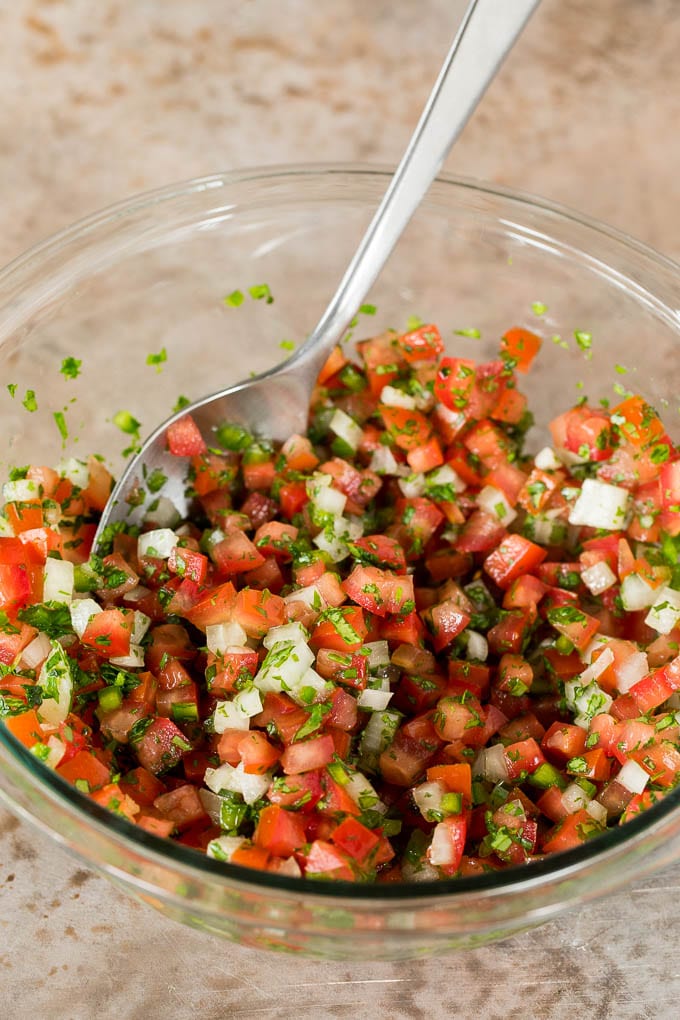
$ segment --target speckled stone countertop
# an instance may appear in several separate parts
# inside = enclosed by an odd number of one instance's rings
[[[0,263],[80,216],[141,189],[211,171],[261,163],[337,160],[396,162],[425,99],[463,5],[459,0],[324,0],[193,0],[98,0],[14,0],[0,8],[0,182]],[[506,942],[452,958],[395,965],[308,963],[230,946],[180,926],[129,900],[45,838],[0,809],[0,989],[12,1020],[48,1015],[59,1020],[253,1017],[462,1018],[668,1018],[677,1016],[680,865],[636,884],[628,891]],[[680,256],[680,93],[677,67],[680,50],[680,9],[676,0],[545,0],[447,163],[447,169],[536,192],[608,221],[675,257]]]

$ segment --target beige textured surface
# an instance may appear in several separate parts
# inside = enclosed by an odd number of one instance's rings
[[[137,190],[216,169],[293,160],[396,160],[434,77],[462,3],[448,0],[249,0],[137,0],[14,0],[0,9],[0,183],[0,262],[79,216]],[[19,1020],[44,1014],[67,1020],[201,1017],[430,1017],[661,1018],[677,1016],[680,866],[625,893],[503,944],[449,960],[351,967],[295,961],[223,945],[157,917],[80,868],[64,852],[0,810],[0,986],[8,1015]],[[680,51],[680,10],[677,0],[546,0],[448,162],[448,169],[531,190],[609,221],[675,256],[679,257],[680,149],[677,55]]]

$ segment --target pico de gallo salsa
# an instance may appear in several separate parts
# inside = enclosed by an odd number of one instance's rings
[[[112,476],[98,457],[15,470],[4,487],[0,534],[0,715],[13,736],[84,795],[149,833],[176,841],[218,860],[290,876],[365,882],[423,881],[507,868],[575,847],[652,806],[680,781],[680,456],[656,411],[639,396],[627,395],[613,407],[580,403],[551,421],[552,443],[531,456],[523,448],[532,417],[517,381],[539,352],[541,338],[522,327],[506,331],[496,361],[446,356],[438,328],[426,324],[400,335],[392,331],[358,343],[356,360],[338,346],[319,375],[307,431],[277,446],[230,422],[205,438],[188,414],[167,429],[168,450],[188,461],[193,512],[185,521],[161,494],[150,502],[144,525],[113,524],[94,554],[93,535],[112,488]],[[155,472],[143,481],[150,494],[161,493],[164,479]]]

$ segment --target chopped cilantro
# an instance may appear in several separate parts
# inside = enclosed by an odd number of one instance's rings
[[[34,412],[37,411],[38,407],[36,396],[34,390],[28,389],[22,402],[26,410],[30,412]]]
[[[146,364],[149,366],[155,366],[158,373],[162,370],[162,366],[167,360],[167,352],[165,346],[157,353],[149,353],[146,358]]]
[[[82,361],[73,357],[66,357],[62,362],[60,369],[61,374],[68,379],[75,379],[79,376],[82,364]]]

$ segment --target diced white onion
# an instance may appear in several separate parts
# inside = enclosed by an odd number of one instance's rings
[[[357,450],[363,438],[363,429],[348,415],[340,409],[336,409],[329,421],[329,429],[337,436],[349,445],[353,450]]]
[[[562,803],[566,811],[570,814],[572,814],[581,809],[586,807],[591,799],[577,783],[571,783],[562,791]]]
[[[4,483],[2,491],[4,502],[22,502],[34,500],[39,498],[40,490],[39,486],[37,482],[29,479],[17,479],[17,480]]]
[[[368,778],[361,771],[357,771],[351,773],[343,788],[356,803],[362,806],[362,801],[364,806],[369,805],[371,809],[381,814],[387,813],[387,805],[381,800]],[[371,721],[375,717],[371,717]]]
[[[64,650],[58,642],[51,641],[51,651],[43,663],[37,681],[38,685],[45,691],[56,692],[57,698],[43,696],[43,700],[38,710],[39,719],[43,722],[56,727],[66,719],[71,709],[73,690],[73,682],[69,660]]]
[[[229,646],[245,646],[247,642],[247,635],[244,629],[234,620],[221,623],[206,625],[206,643],[208,650],[214,654],[223,653]]]
[[[322,700],[326,698],[332,685],[313,669],[309,668],[302,677],[296,684],[292,685],[288,693],[292,700],[303,707],[309,705],[309,689],[315,691],[315,700]]]
[[[357,703],[358,707],[372,711],[382,711],[387,708],[392,697],[392,693],[388,691],[376,690],[371,688],[367,688],[359,692],[357,699]]]
[[[385,385],[382,389],[380,395],[380,402],[388,406],[397,407],[413,410],[418,406],[415,397],[399,389],[390,385]]]
[[[286,859],[276,859],[268,866],[268,870],[277,874],[295,878],[301,877],[302,873],[301,868],[293,856]]]
[[[489,648],[487,639],[481,634],[473,630],[466,630],[467,638],[467,644],[465,654],[468,660],[486,661],[488,654]]]
[[[251,718],[259,714],[263,709],[263,703],[259,691],[254,687],[250,687],[237,693],[233,700],[233,702],[241,712]]]
[[[635,573],[630,573],[623,580],[620,590],[620,597],[624,609],[629,612],[639,611],[652,605],[656,599],[657,591],[639,575]]]
[[[133,625],[131,637],[131,641],[136,644],[140,644],[147,632],[151,623],[151,618],[139,610],[135,610],[134,613]]]
[[[248,774],[244,772],[243,764],[241,761],[235,768],[226,763],[215,769],[208,768],[205,773],[205,782],[209,789],[218,794],[223,790],[241,794],[246,803],[252,804],[265,794],[271,784],[272,778],[271,773],[260,774]]]
[[[456,493],[461,493],[467,488],[466,484],[452,467],[447,464],[434,469],[427,474],[426,479],[428,488],[435,486],[451,486]]]
[[[607,810],[604,805],[593,799],[588,802],[585,809],[596,821],[603,825],[605,825],[607,821]]]
[[[145,654],[142,646],[131,642],[128,655],[113,657],[109,660],[112,664],[128,669],[131,668],[142,668],[145,664]]]
[[[216,706],[212,717],[212,721],[215,733],[221,734],[227,730],[240,730],[247,731],[250,727],[250,716],[243,712],[235,701],[220,701]]]
[[[265,636],[262,642],[265,648],[270,649],[277,643],[281,642],[306,643],[309,639],[309,633],[305,627],[298,622],[292,622],[284,625],[271,628]]]
[[[14,532],[12,527],[8,519],[4,516],[0,516],[0,537],[14,537]]]
[[[536,455],[534,459],[534,464],[539,470],[548,471],[554,471],[558,470],[562,467],[562,463],[554,451],[551,447],[543,447]]]
[[[426,479],[424,473],[413,473],[399,479],[398,484],[399,488],[404,496],[408,499],[414,499],[423,495],[426,491]]]
[[[504,748],[503,744],[496,744],[481,750],[477,756],[473,765],[473,775],[481,777],[493,782],[501,782],[507,780],[508,776],[507,764],[505,759]]]
[[[596,635],[588,644],[580,654],[583,662],[590,664],[596,651],[600,650],[602,646],[607,644],[609,639],[601,635]]]
[[[314,654],[305,642],[279,642],[271,648],[254,679],[255,686],[262,692],[279,692],[286,690],[297,689],[301,684],[302,679],[310,668],[314,660]]]
[[[198,790],[198,795],[204,809],[210,818],[214,825],[220,826],[222,799],[216,794],[209,790],[203,788]]]
[[[88,488],[89,480],[89,470],[86,463],[75,458],[69,458],[61,461],[57,466],[57,470],[60,476],[67,479],[76,487],[80,489]]]
[[[47,656],[50,652],[51,648],[51,643],[49,637],[45,634],[41,632],[25,647],[21,654],[21,662],[22,668],[34,670]]]
[[[605,647],[601,652],[579,676],[578,681],[581,686],[586,686],[600,677],[614,661],[614,654],[611,648]]]
[[[575,713],[574,723],[584,729],[589,729],[590,722],[594,716],[608,712],[613,700],[610,695],[603,691],[595,681],[584,684],[582,678],[586,672],[574,680],[568,681],[564,684],[566,702]],[[596,663],[587,668],[592,670]],[[606,650],[602,655],[606,654]]]
[[[80,639],[82,636],[91,618],[102,611],[101,606],[91,598],[76,600],[71,603],[70,612],[73,629]]]
[[[481,510],[494,517],[506,526],[510,524],[517,516],[517,514],[508,501],[504,493],[499,489],[490,485],[483,487],[477,496],[476,501]]]
[[[372,453],[369,465],[370,470],[378,474],[384,474],[397,475],[400,471],[400,467],[389,447],[380,445]]]
[[[138,602],[143,600],[146,596],[150,594],[150,589],[147,588],[141,585],[137,585],[124,594],[123,598],[127,602]]]
[[[235,853],[245,841],[245,837],[223,835],[212,840],[208,843],[205,856],[221,861],[229,861]]]
[[[449,828],[445,823],[440,822],[435,827],[432,837],[432,841],[428,850],[427,854],[430,864],[437,867],[443,867],[451,865],[454,860],[454,849]]]
[[[622,530],[627,526],[630,517],[631,497],[628,491],[620,487],[594,479],[585,479],[578,497],[569,515],[569,524],[612,530]]]
[[[178,538],[174,531],[168,528],[159,528],[145,533],[139,536],[138,541],[138,556],[153,556],[164,559],[168,559],[173,549],[178,545]]]
[[[369,669],[375,669],[379,667],[389,665],[391,660],[390,657],[389,645],[387,641],[381,640],[382,641],[370,642],[363,646],[364,651],[368,650],[367,664]]]
[[[647,654],[641,651],[632,653],[626,660],[617,667],[617,688],[621,694],[626,693],[649,672],[649,667]]]
[[[657,595],[644,622],[660,634],[667,635],[680,623],[680,592],[665,586]]]
[[[43,591],[43,602],[53,601],[68,604],[72,602],[74,586],[74,564],[67,560],[60,560],[48,557],[44,566]]]
[[[172,529],[180,523],[181,515],[175,505],[168,497],[162,495],[156,498],[151,505],[154,509],[149,509],[146,513],[145,520],[151,521],[163,529]]]
[[[296,589],[288,595],[284,597],[284,602],[288,603],[297,602],[301,602],[320,613],[328,606],[317,585],[313,584],[305,587]]]
[[[66,750],[66,745],[55,733],[49,737],[47,743],[48,753],[46,757],[40,759],[49,767],[54,769],[58,766],[62,759]]]
[[[602,561],[588,568],[581,573],[581,579],[590,592],[596,596],[607,590],[616,583],[617,577],[606,562]]]
[[[429,782],[425,782],[412,789],[412,796],[422,816],[427,820],[432,821],[436,819],[432,816],[432,812],[442,813],[442,801],[446,791],[445,787],[437,780]]]
[[[649,774],[645,771],[639,763],[633,760],[627,760],[616,777],[617,782],[632,794],[639,794],[643,792],[650,778]]]
[[[331,487],[317,489],[316,494],[313,499],[315,506],[322,511],[338,517],[343,514],[347,500],[347,496],[343,493],[336,489]]]

